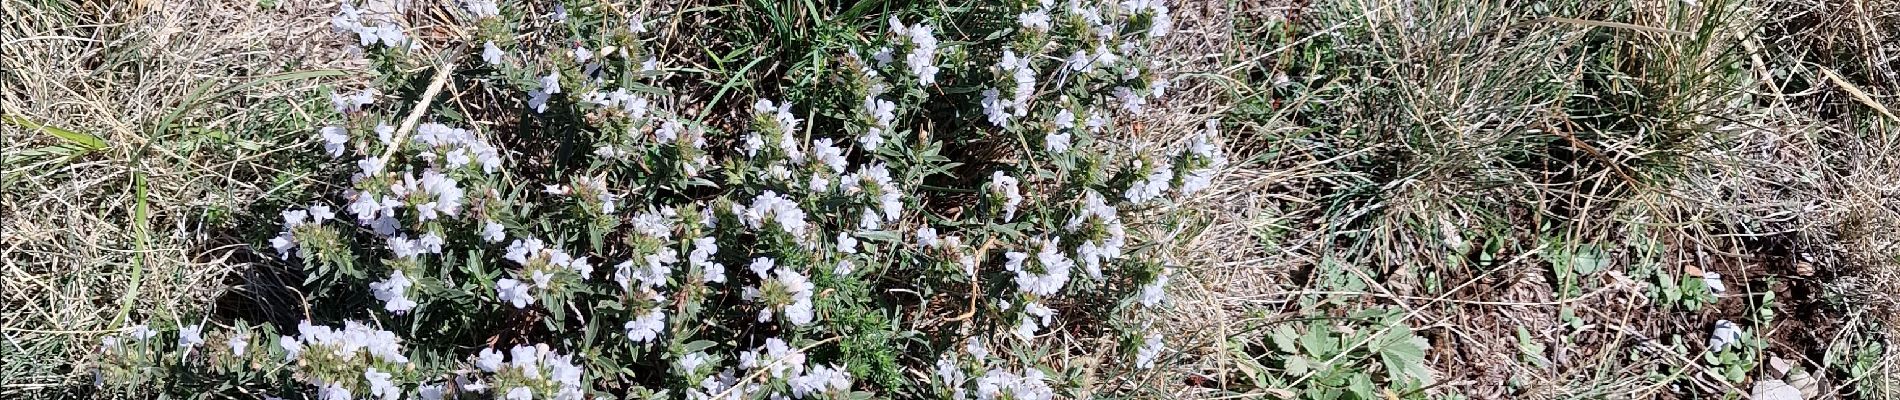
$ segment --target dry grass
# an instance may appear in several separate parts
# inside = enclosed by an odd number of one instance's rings
[[[0,260],[4,260],[3,366],[0,370],[0,397],[35,397],[55,395],[41,390],[91,381],[75,364],[90,356],[98,335],[142,320],[169,326],[180,315],[200,315],[228,276],[248,266],[228,258],[244,246],[212,246],[224,221],[204,210],[244,208],[274,192],[305,185],[273,155],[309,144],[261,133],[298,127],[307,101],[317,98],[316,82],[305,80],[269,82],[226,94],[220,91],[273,73],[343,67],[335,41],[310,39],[329,36],[325,16],[335,5],[289,2],[280,8],[262,9],[253,4],[173,4],[5,0],[4,114],[100,137],[109,147],[72,157],[33,156],[31,151],[62,143],[47,133],[4,124],[4,200],[0,200]],[[194,128],[189,133],[159,126],[166,117],[197,99],[204,102],[179,120]]]
[[[1552,14],[1586,21],[1542,21],[1521,10],[1438,3],[1318,2],[1303,7],[1243,6],[1234,50],[1246,64],[1235,98],[1260,105],[1228,137],[1240,163],[1202,204],[1213,222],[1187,253],[1198,262],[1175,282],[1182,316],[1170,327],[1193,374],[1207,378],[1206,388],[1184,387],[1182,396],[1283,395],[1288,392],[1253,387],[1238,358],[1266,342],[1256,329],[1300,318],[1339,316],[1342,310],[1311,305],[1332,300],[1348,308],[1396,305],[1434,346],[1430,358],[1440,383],[1424,393],[1487,398],[1673,397],[1696,391],[1745,392],[1748,386],[1712,377],[1697,353],[1669,347],[1678,340],[1697,352],[1715,318],[1744,319],[1764,293],[1774,292],[1779,317],[1756,332],[1768,338],[1767,353],[1829,372],[1826,394],[1866,398],[1891,393],[1854,384],[1889,378],[1839,376],[1854,367],[1880,371],[1893,364],[1893,351],[1859,365],[1837,354],[1880,343],[1893,319],[1893,273],[1900,261],[1890,234],[1900,206],[1893,198],[1895,121],[1877,110],[1898,96],[1892,62],[1897,41],[1884,35],[1900,17],[1889,3],[1847,6],[1791,1],[1744,3],[1706,33],[1685,2],[1643,2],[1625,7],[1603,2],[1579,2]],[[1662,273],[1692,279],[1702,270],[1723,272],[1733,292],[1700,311],[1671,310],[1643,294],[1657,283],[1631,277],[1642,263]],[[1340,35],[1379,64],[1301,77],[1300,47]],[[1612,246],[1611,272],[1568,281],[1556,258],[1591,243]],[[1489,238],[1503,242],[1495,267],[1479,268],[1460,260]],[[1314,277],[1329,273],[1361,277],[1365,288],[1343,291]],[[1614,57],[1609,83],[1588,81],[1593,57]],[[1638,254],[1629,244],[1644,236],[1666,242],[1661,254]],[[1519,328],[1548,351],[1526,358]],[[1685,371],[1683,381],[1658,381],[1651,374]],[[1621,114],[1623,119],[1607,122],[1586,110]],[[1293,91],[1272,88],[1281,79],[1292,80]],[[1822,68],[1853,71],[1830,79]],[[1610,103],[1622,91],[1637,101]],[[1732,65],[1743,65],[1735,74],[1714,73]],[[1335,119],[1300,115],[1314,109]],[[1589,43],[1607,35],[1616,45]]]

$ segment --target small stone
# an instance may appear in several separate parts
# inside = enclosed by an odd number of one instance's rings
[[[1788,374],[1787,378],[1787,382],[1798,389],[1805,398],[1815,398],[1819,396],[1821,390],[1821,386],[1818,379],[1806,371],[1793,371]]]
[[[1768,362],[1769,369],[1767,371],[1770,378],[1783,379],[1788,374],[1792,367],[1792,362],[1786,359],[1781,358],[1777,356],[1771,356]]]
[[[1802,391],[1779,379],[1758,380],[1753,387],[1750,394],[1750,398],[1754,400],[1805,400],[1806,397]]]

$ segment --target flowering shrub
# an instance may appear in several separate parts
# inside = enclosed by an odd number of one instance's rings
[[[203,378],[284,396],[299,392],[326,399],[680,397],[691,399],[924,397],[1046,400],[1083,386],[1081,371],[1045,358],[1064,336],[1113,337],[1122,343],[1121,370],[1153,368],[1168,350],[1166,338],[1145,329],[1166,305],[1168,237],[1141,234],[1176,222],[1177,199],[1208,187],[1225,162],[1214,120],[1186,144],[1136,142],[1116,133],[1145,118],[1169,88],[1150,42],[1172,29],[1168,8],[1157,1],[1043,1],[955,11],[893,12],[813,69],[818,88],[761,88],[787,97],[750,99],[749,118],[708,117],[708,101],[668,87],[685,85],[688,69],[662,65],[645,15],[606,3],[511,4],[466,0],[444,12],[461,24],[449,38],[415,35],[399,10],[358,9],[346,2],[332,23],[378,70],[374,87],[339,89],[312,153],[334,158],[342,188],[282,213],[282,230],[267,242],[285,265],[305,272],[313,310],[294,335],[276,335],[270,326],[203,333],[194,325],[180,331],[179,346],[161,346],[143,325],[106,339],[101,385],[136,385],[157,358],[181,367],[242,363],[259,372]],[[992,21],[950,36],[939,22]],[[228,351],[203,351],[204,335],[229,339]],[[488,93],[439,98],[444,85]]]

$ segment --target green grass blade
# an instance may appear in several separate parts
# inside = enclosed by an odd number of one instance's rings
[[[0,116],[0,121],[4,121],[24,128],[43,132],[65,141],[86,152],[100,150],[108,147],[107,142],[97,136],[89,134],[46,125],[31,120],[25,117],[16,115]]]

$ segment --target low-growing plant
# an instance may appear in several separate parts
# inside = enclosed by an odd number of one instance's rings
[[[1405,323],[1405,313],[1389,309],[1375,308],[1356,312],[1344,318],[1295,321],[1267,328],[1267,342],[1259,355],[1243,355],[1241,368],[1247,372],[1256,387],[1291,390],[1281,397],[1311,399],[1356,399],[1425,398],[1423,389],[1434,382],[1432,370],[1425,364],[1425,352],[1431,347]]]
[[[99,362],[99,385],[112,391],[162,387],[175,394],[233,393],[328,398],[868,398],[1043,399],[1072,396],[1088,380],[1054,358],[1069,336],[1112,337],[1126,350],[1107,372],[1152,368],[1167,349],[1167,339],[1148,329],[1167,300],[1169,236],[1147,236],[1145,227],[1180,224],[1178,199],[1209,187],[1226,160],[1213,120],[1185,142],[1146,143],[1121,133],[1167,102],[1168,79],[1153,41],[1171,30],[1169,9],[1155,0],[1009,2],[948,10],[929,7],[811,15],[822,23],[862,28],[851,40],[805,43],[824,57],[797,71],[810,87],[759,81],[751,92],[785,97],[720,102],[729,86],[706,99],[697,68],[665,65],[663,9],[584,0],[526,3],[469,0],[439,10],[345,4],[330,23],[370,61],[370,86],[334,89],[332,114],[309,150],[334,158],[335,192],[313,195],[309,204],[283,211],[275,236],[259,241],[302,281],[303,321],[293,328],[218,320],[153,320],[174,330],[140,325],[106,338]],[[452,16],[448,26],[423,27],[406,16],[431,13]]]

